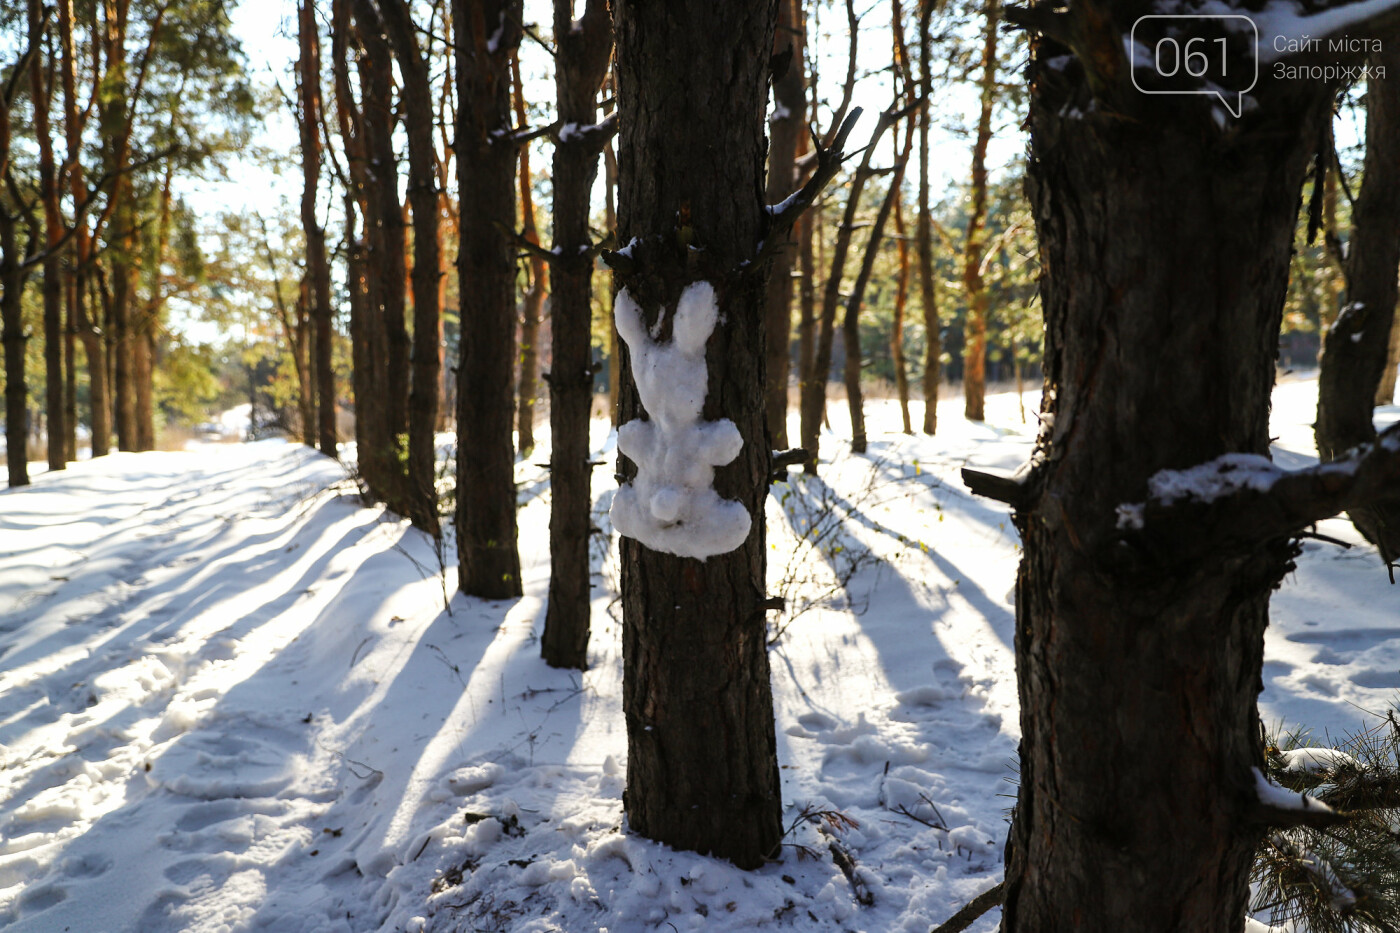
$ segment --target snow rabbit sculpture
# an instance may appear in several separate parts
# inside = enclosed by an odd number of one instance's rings
[[[704,347],[717,322],[718,312],[713,286],[701,280],[685,287],[674,313],[672,342],[661,345],[647,332],[642,311],[625,288],[617,295],[615,307],[616,329],[630,351],[634,379],[649,421],[631,420],[618,429],[618,450],[637,464],[636,478],[618,490],[610,510],[615,529],[656,551],[701,559],[737,549],[748,536],[752,519],[740,502],[721,498],[713,487],[714,468],[736,459],[744,442],[732,419],[704,422],[700,417],[708,386]]]

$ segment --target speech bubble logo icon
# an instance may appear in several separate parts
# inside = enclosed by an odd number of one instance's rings
[[[1141,16],[1135,21],[1127,42],[1133,86],[1143,94],[1214,95],[1236,119],[1242,116],[1245,95],[1257,85],[1259,32],[1254,20],[1243,14],[1155,14]]]

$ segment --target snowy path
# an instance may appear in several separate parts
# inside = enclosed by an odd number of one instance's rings
[[[437,558],[424,536],[359,503],[339,466],[291,444],[211,445],[186,453],[117,455],[37,477],[34,487],[0,495],[0,926],[28,933],[274,930],[301,933],[476,930],[589,931],[796,929],[924,932],[999,877],[1018,727],[1012,640],[1016,537],[1003,507],[967,495],[956,476],[964,462],[1011,470],[1025,457],[1035,426],[1021,426],[1011,395],[990,398],[988,425],[967,425],[950,404],[937,439],[902,437],[891,403],[871,405],[872,451],[854,458],[830,435],[823,448],[837,453],[820,480],[797,480],[769,500],[771,587],[812,608],[792,621],[772,654],[786,818],[794,826],[781,860],[751,874],[621,833],[626,744],[621,712],[614,544],[599,538],[590,672],[553,672],[537,658],[548,572],[546,451],[519,465],[525,598],[495,603],[455,597],[445,613]],[[1400,643],[1390,586],[1373,550],[1312,543],[1278,596],[1267,644],[1265,720],[1338,733],[1361,725],[1357,705],[1379,711],[1400,686]],[[1290,467],[1306,461],[1313,381],[1296,380],[1275,393],[1279,459]],[[817,824],[799,819],[803,809],[839,811],[860,824],[841,835],[875,901],[858,905]],[[845,525],[816,552],[798,543],[829,505]],[[612,495],[610,470],[594,474],[599,522]],[[1355,540],[1346,522],[1330,521],[1325,533]],[[995,911],[973,929],[994,929]]]

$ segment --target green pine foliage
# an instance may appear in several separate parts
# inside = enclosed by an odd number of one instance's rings
[[[1270,925],[1294,924],[1294,929],[1316,933],[1393,933],[1400,928],[1400,718],[1393,709],[1378,725],[1344,738],[1333,746],[1314,744],[1307,732],[1266,739],[1267,775],[1273,783],[1323,802],[1343,816],[1334,826],[1275,829],[1264,838],[1257,853],[1252,880],[1255,892],[1250,911],[1268,917]]]

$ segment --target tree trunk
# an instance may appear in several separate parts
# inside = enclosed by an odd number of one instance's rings
[[[522,456],[527,456],[534,447],[535,406],[538,394],[538,345],[541,315],[548,290],[549,275],[544,258],[532,253],[529,262],[529,280],[523,296],[519,356],[520,368],[517,398],[517,448]],[[538,247],[539,241],[534,210],[528,143],[519,146],[519,183],[523,238]],[[528,121],[517,53],[512,60],[515,108],[517,123],[524,128]],[[585,122],[578,125],[591,124],[595,115],[590,112]]]
[[[843,326],[845,353],[844,377],[852,426],[852,451],[863,454],[867,449],[867,439],[863,411],[863,397],[860,383],[863,358],[860,342],[859,317],[865,293],[893,206],[900,196],[904,168],[910,153],[913,138],[907,138],[905,147],[898,157],[892,180],[877,214],[857,278],[847,303]]]
[[[1262,765],[1257,712],[1268,597],[1296,554],[1286,536],[1236,551],[1178,550],[1145,533],[1136,548],[1126,540],[1119,505],[1144,501],[1149,478],[1162,469],[1191,467],[1226,453],[1266,454],[1275,355],[1301,182],[1334,89],[1323,82],[1272,80],[1261,68],[1255,110],[1219,128],[1206,96],[1139,96],[1129,84],[1121,37],[1134,12],[1083,0],[1066,17],[1084,52],[1070,72],[1058,70],[1068,50],[1044,37],[1032,44],[1028,191],[1039,233],[1046,332],[1046,429],[1038,444],[1039,464],[1014,496],[1024,552],[1016,587],[1016,649],[1022,735],[1018,804],[1008,847],[1004,931],[1175,931],[1238,933],[1244,916],[1250,864],[1264,826],[1252,768]]]
[[[973,149],[970,186],[970,207],[964,244],[962,277],[967,305],[964,356],[964,380],[965,418],[977,421],[984,420],[986,338],[989,296],[982,272],[982,266],[986,247],[985,236],[988,185],[986,157],[991,135],[991,120],[997,94],[997,36],[1000,19],[1000,0],[985,0],[983,14],[985,18],[979,119]]]
[[[798,187],[796,160],[799,143],[806,133],[806,107],[802,24],[800,0],[778,0],[778,16],[773,53],[775,58],[787,60],[782,73],[773,83],[774,106],[771,121],[771,139],[768,158],[767,200],[770,205],[778,205]],[[790,364],[791,310],[793,292],[792,271],[795,250],[792,242],[781,246],[773,256],[766,300],[766,417],[773,449],[788,448],[786,424]]]
[[[309,275],[303,275],[298,287],[298,296],[293,308],[293,316],[283,321],[287,331],[286,336],[296,371],[298,383],[298,405],[301,423],[302,443],[311,448],[316,448],[316,389],[312,373],[311,324],[311,309],[315,302],[314,289]]]
[[[824,292],[811,374],[802,387],[800,402],[800,446],[808,452],[809,457],[804,467],[805,472],[815,473],[818,459],[820,430],[825,413],[826,387],[831,367],[837,309],[840,304],[840,289],[861,193],[866,182],[875,173],[870,167],[871,156],[881,138],[893,121],[893,115],[887,112],[879,116],[875,129],[852,178],[841,225],[838,229]]]
[[[28,339],[23,330],[21,299],[24,281],[21,269],[15,217],[7,213],[9,207],[0,203],[0,339],[4,352],[8,483],[10,488],[28,485],[27,458],[28,425],[27,396],[28,390],[25,370],[25,346]],[[4,162],[4,154],[0,154],[0,163]]]
[[[50,123],[50,113],[53,91],[51,76],[57,69],[44,67],[42,56],[36,55],[30,61],[29,78],[35,134],[39,151],[39,186],[44,218],[44,247],[47,251],[42,267],[42,286],[48,467],[51,472],[66,469],[66,414],[64,406],[63,331],[63,257],[57,247],[64,233]],[[41,20],[39,0],[29,0],[29,27],[32,35],[38,31]]]
[[[1400,326],[1392,321],[1388,351],[1386,363],[1382,372],[1375,399],[1375,405],[1386,405],[1393,404],[1395,399],[1397,372],[1400,367]],[[1397,308],[1397,315],[1400,315],[1400,308]]]
[[[904,82],[903,106],[916,108],[906,119],[905,130],[904,155],[900,174],[901,188],[894,202],[894,216],[898,257],[898,266],[890,344],[891,356],[902,422],[902,430],[907,436],[913,433],[909,409],[909,387],[904,350],[904,331],[910,275],[910,265],[907,233],[903,209],[904,197],[902,189],[903,168],[907,166],[908,153],[912,151],[914,132],[918,122],[913,73],[903,30],[904,15],[900,0],[892,0],[892,30],[894,37],[894,56],[897,69]]]
[[[114,177],[110,195],[111,217],[106,235],[110,267],[107,284],[109,313],[106,329],[115,412],[115,424],[119,451],[139,450],[137,434],[132,312],[137,240],[137,229],[130,170],[132,120],[126,58],[127,2],[108,5],[107,36],[102,40],[107,69],[103,79],[103,93],[98,96],[99,131],[105,170]]]
[[[408,405],[408,486],[413,507],[410,516],[419,527],[436,537],[441,534],[435,485],[436,475],[435,433],[438,416],[442,279],[440,272],[440,215],[433,130],[432,93],[428,65],[417,41],[408,0],[380,0],[389,38],[396,51],[404,81],[405,128],[408,141],[408,195],[412,210],[414,250],[412,277],[414,324],[411,383]]]
[[[514,357],[515,271],[512,231],[516,216],[514,190],[516,151],[511,137],[510,57],[521,38],[521,0],[453,0],[458,109],[455,146],[462,224],[458,263],[462,337],[458,370],[457,513],[460,588],[467,595],[499,600],[522,595],[518,552],[514,474],[512,361]]]
[[[106,346],[100,331],[89,318],[86,288],[90,281],[84,277],[78,281],[75,298],[80,340],[83,346],[89,377],[91,421],[91,457],[106,456],[110,451],[112,428]]]
[[[766,268],[750,263],[768,230],[764,201],[764,125],[768,56],[772,48],[776,3],[738,6],[691,0],[661,4],[619,0],[613,3],[619,112],[619,241],[635,243],[630,271],[618,277],[650,322],[659,321],[689,283],[704,279],[713,287],[723,319],[707,341],[708,390],[702,415],[706,420],[733,419],[743,442],[736,460],[714,470],[718,495],[741,503],[753,520],[746,540],[736,550],[698,560],[655,551],[628,537],[621,544],[624,621],[624,708],[628,737],[628,780],[623,802],[629,823],[636,832],[678,848],[708,852],[753,869],[774,853],[782,834],[780,792],[764,621],[765,539],[763,516],[771,460],[763,406]],[[623,424],[644,414],[632,371],[624,367],[621,404]],[[619,466],[628,477],[635,468],[623,457]]]
[[[1326,329],[1320,366],[1318,407],[1315,434],[1319,455],[1325,462],[1342,456],[1348,449],[1376,439],[1373,414],[1377,389],[1387,362],[1397,304],[1397,273],[1400,269],[1400,179],[1393,170],[1400,162],[1400,82],[1372,77],[1367,84],[1366,149],[1362,184],[1354,209],[1352,235],[1347,257],[1347,299],[1335,322]],[[1386,505],[1354,510],[1349,514],[1357,530],[1379,548],[1388,565],[1400,557],[1400,507]],[[1400,71],[1400,53],[1390,50],[1375,55],[1372,65],[1392,75]]]
[[[154,246],[146,252],[153,256],[152,268],[148,270],[149,292],[146,300],[134,316],[132,345],[134,356],[134,376],[137,446],[142,451],[154,450],[156,445],[153,404],[153,378],[157,352],[156,337],[165,300],[163,285],[163,268],[169,237],[171,214],[173,163],[167,162],[159,191]]]
[[[372,219],[376,214],[370,207],[368,165],[362,115],[354,97],[349,74],[352,36],[350,0],[332,0],[331,61],[335,92],[337,121],[346,157],[347,184],[343,199],[346,247],[346,268],[352,364],[351,375],[354,399],[357,464],[361,488],[368,497],[382,499],[393,477],[392,443],[387,435],[384,352],[373,350],[386,346],[382,322],[367,275],[369,243],[375,235]],[[362,227],[358,226],[357,218],[364,218]]]
[[[937,406],[941,376],[942,343],[932,252],[929,170],[929,135],[931,90],[931,20],[934,4],[933,0],[920,0],[919,29],[921,102],[919,110],[919,174],[917,236],[919,264],[920,291],[925,331],[925,352],[923,386],[924,414],[922,429],[925,434],[935,435],[937,426]]]
[[[347,158],[347,171],[355,205],[346,202],[348,230],[356,213],[361,214],[363,235],[350,241],[347,263],[350,284],[351,325],[355,374],[357,451],[359,471],[366,492],[402,515],[411,512],[400,453],[406,426],[407,358],[407,338],[403,331],[403,303],[405,299],[404,224],[397,193],[397,173],[392,141],[392,59],[376,6],[366,0],[333,0],[332,31],[332,66],[336,88],[337,113]],[[361,103],[357,105],[348,67],[354,38],[362,45],[357,58]],[[350,23],[352,5],[356,22],[353,31]],[[396,179],[394,184],[382,184],[381,179]]]
[[[64,397],[65,459],[69,461],[77,461],[77,436],[76,345],[77,327],[76,305],[78,291],[82,287],[73,271],[71,262],[63,268],[63,282],[65,313],[63,344]]]
[[[797,228],[799,269],[801,275],[798,288],[799,302],[798,346],[799,402],[814,369],[816,326],[815,307],[816,303],[815,268],[813,253],[813,227],[820,221],[821,207],[816,207],[799,219]]]
[[[335,387],[332,360],[331,324],[332,320],[330,273],[326,250],[326,236],[316,211],[321,165],[320,129],[322,121],[321,71],[319,30],[315,13],[315,0],[301,0],[299,12],[300,139],[302,152],[303,186],[300,213],[306,242],[309,330],[314,331],[314,354],[306,351],[308,378],[302,389],[315,403],[304,407],[316,411],[318,421],[303,428],[309,444],[314,437],[322,453],[333,458],[338,458]]]
[[[894,312],[891,329],[890,348],[903,434],[913,435],[913,430],[909,407],[910,396],[904,342],[904,335],[909,285],[911,273],[908,244],[907,229],[903,215],[902,197],[895,202],[894,215],[899,261],[898,277],[896,284]]]
[[[362,100],[360,125],[365,159],[365,223],[369,248],[367,262],[374,273],[368,276],[371,313],[377,320],[383,341],[370,340],[369,352],[383,391],[381,407],[384,448],[372,452],[382,465],[382,495],[391,510],[408,517],[414,512],[413,499],[408,490],[402,453],[407,440],[407,420],[409,385],[409,340],[405,325],[406,270],[405,265],[405,226],[398,194],[397,158],[393,135],[397,120],[393,104],[393,59],[377,9],[371,0],[352,0],[362,52],[359,61]]]
[[[82,342],[89,375],[90,405],[91,457],[106,455],[109,446],[110,426],[107,411],[105,357],[99,336],[87,314],[87,293],[90,276],[91,239],[85,216],[73,220],[78,228],[75,232],[69,270],[67,362],[69,416],[67,423],[71,437],[71,459],[76,459],[76,376],[73,357],[74,337]],[[81,203],[88,197],[82,162],[82,134],[85,120],[78,107],[76,87],[77,66],[73,30],[73,0],[59,0],[57,5],[64,108],[64,128],[68,163],[69,193],[74,204]]]
[[[588,550],[592,506],[589,434],[594,368],[591,358],[592,258],[588,221],[590,198],[606,133],[596,130],[586,133],[572,133],[558,142],[554,153],[553,251],[558,257],[552,270],[552,362],[549,376],[551,439],[550,583],[541,652],[546,662],[554,667],[586,669],[591,602]],[[587,127],[596,119],[598,94],[611,51],[611,24],[604,0],[588,0],[578,31],[573,29],[573,0],[555,0],[557,115],[562,124]]]
[[[139,451],[151,451],[155,446],[152,388],[154,357],[153,338],[144,313],[138,313],[131,331],[130,342],[132,357],[132,368],[131,372],[135,423],[135,449]]]
[[[134,248],[134,237],[119,235],[118,230],[130,230],[135,221],[129,208],[118,207],[113,215],[118,239],[111,255],[111,352],[118,451],[139,451],[136,422],[135,371],[135,354],[131,321],[132,277],[134,273],[129,257]],[[123,179],[119,178],[114,186],[114,198],[124,188]],[[129,192],[119,195],[123,203],[130,200]]]
[[[619,354],[619,341],[613,316],[608,313],[607,318],[609,364],[608,387],[609,418],[614,428],[619,424],[619,413],[621,378],[621,358]],[[613,139],[609,139],[605,145],[603,154],[605,185],[605,216],[607,227],[606,233],[617,236],[616,194],[618,167]],[[616,103],[605,104],[605,113],[613,113]],[[609,303],[610,309],[615,290],[610,288]],[[605,85],[605,91],[612,91],[615,95],[615,86]]]

